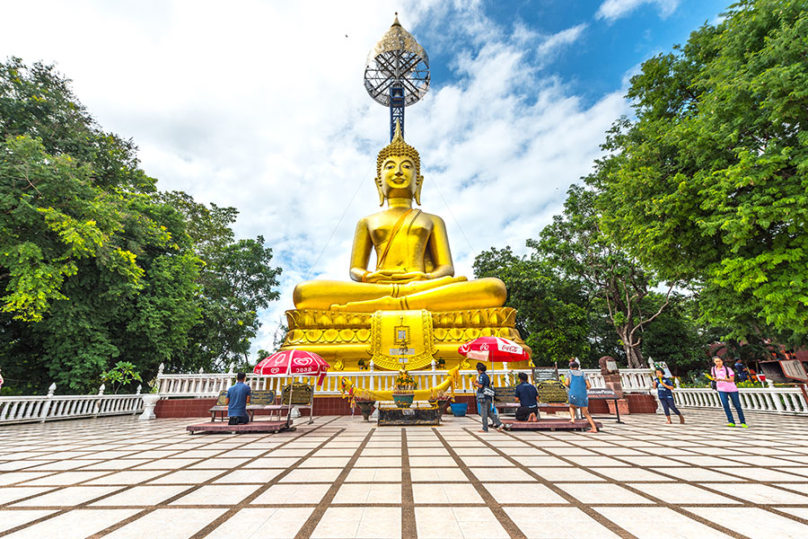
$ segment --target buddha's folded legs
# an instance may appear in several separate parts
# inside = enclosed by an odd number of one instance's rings
[[[335,303],[330,306],[330,310],[337,310],[357,312],[372,312],[378,310],[410,310],[425,309],[438,311],[443,310],[453,310],[500,307],[506,302],[507,292],[504,284],[501,280],[494,278],[485,278],[472,281],[453,282],[428,290],[417,291],[397,297],[390,295],[378,298],[363,300],[354,300],[343,304]]]
[[[297,309],[308,309],[329,310],[332,305],[345,305],[350,303],[371,301],[389,297],[393,299],[442,287],[452,283],[466,282],[466,277],[444,277],[426,281],[418,281],[407,283],[363,283],[325,280],[319,281],[307,281],[299,284],[294,288],[293,300]]]
[[[307,281],[296,286],[294,293],[295,308],[302,309],[337,310],[359,312],[371,312],[379,310],[398,310],[421,309],[442,310],[499,307],[505,303],[507,293],[503,282],[498,279],[488,278],[469,282],[463,277],[445,277],[438,279],[398,284],[361,283],[338,281]]]

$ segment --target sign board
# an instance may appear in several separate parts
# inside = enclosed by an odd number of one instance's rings
[[[389,351],[391,356],[399,356],[414,355],[416,349],[404,347],[400,348],[390,348]]]
[[[614,360],[608,360],[606,363],[606,367],[607,369],[610,373],[618,371],[618,367],[616,361]]]
[[[271,390],[257,390],[251,391],[250,400],[250,405],[270,405],[274,404],[275,396],[275,392]]]
[[[613,390],[605,388],[595,388],[587,390],[588,398],[593,399],[613,399],[618,398],[617,394]]]
[[[791,379],[800,381],[801,382],[808,382],[808,375],[802,362],[798,360],[781,360],[779,362],[785,376]]]
[[[499,403],[514,403],[518,401],[515,395],[515,387],[511,386],[503,386],[499,387],[494,387],[495,394],[492,401]]]
[[[559,380],[557,367],[535,367],[533,370],[533,378],[534,384],[538,385],[539,383],[544,381],[553,380],[557,381]]]
[[[567,403],[568,399],[568,396],[566,388],[562,383],[556,380],[545,380],[537,384],[538,397],[539,403]]]

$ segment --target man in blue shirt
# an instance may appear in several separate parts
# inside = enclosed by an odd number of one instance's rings
[[[237,373],[237,383],[228,389],[227,395],[228,415],[230,424],[245,424],[249,422],[249,417],[247,413],[246,407],[250,402],[251,388],[244,383],[246,377],[246,373]]]
[[[749,378],[748,370],[743,363],[740,358],[735,358],[735,362],[734,367],[736,374],[736,383],[741,382],[747,381]]]
[[[515,389],[515,396],[520,400],[520,407],[515,411],[516,421],[538,422],[539,411],[538,406],[538,393],[535,387],[527,382],[528,378],[526,373],[520,372],[519,375],[520,384]]]

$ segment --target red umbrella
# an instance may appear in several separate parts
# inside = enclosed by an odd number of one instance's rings
[[[315,353],[295,349],[277,352],[258,363],[254,369],[254,374],[274,376],[318,375],[317,385],[319,386],[323,383],[326,373],[330,366],[325,360]]]
[[[471,359],[494,362],[509,362],[528,361],[530,358],[526,350],[521,346],[507,339],[496,337],[480,337],[472,341],[466,343],[459,347],[458,352],[463,355]]]

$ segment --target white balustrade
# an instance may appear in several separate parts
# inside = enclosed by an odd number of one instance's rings
[[[236,373],[157,374],[159,392],[162,397],[215,397],[222,391],[227,389],[236,382]],[[355,388],[367,390],[391,391],[394,387],[398,371],[380,371],[371,366],[370,370],[358,371],[329,371],[326,376],[323,385],[315,389],[316,394],[325,395],[340,395],[341,378],[349,379]],[[620,371],[624,392],[648,392],[652,387],[652,374],[645,369],[627,370]],[[270,377],[248,373],[245,382],[253,389],[270,389],[278,392],[292,381],[292,377]],[[418,384],[419,389],[434,387],[444,381],[448,371],[430,368],[430,370],[408,371]],[[488,370],[494,386],[499,387],[513,385],[513,381],[519,372],[532,373],[530,369],[500,369]],[[476,389],[473,383],[477,373],[473,370],[461,370],[460,375],[460,384],[455,393],[474,393]],[[583,370],[593,388],[606,388],[604,378],[596,368]]]
[[[799,415],[808,415],[808,405],[800,389],[796,387],[767,387],[765,388],[739,388],[739,396],[743,410]],[[684,407],[711,408],[718,409],[722,408],[718,392],[709,388],[690,388],[680,387],[673,392],[676,405]]]
[[[41,422],[55,420],[94,417],[121,415],[135,415],[143,410],[143,395],[138,394],[116,395],[107,395],[106,394],[71,396],[53,395],[54,385],[46,396],[16,396],[0,397],[0,425],[14,423]]]

